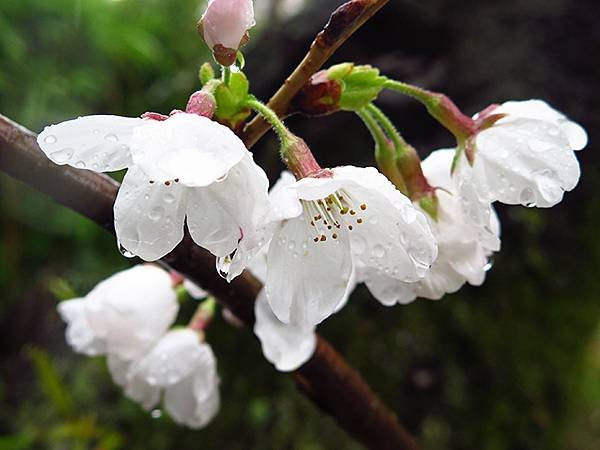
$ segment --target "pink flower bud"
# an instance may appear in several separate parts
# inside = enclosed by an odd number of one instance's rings
[[[255,25],[253,6],[252,0],[210,0],[203,16],[199,23],[199,29],[209,47],[214,51],[216,49],[225,49],[235,52],[245,41],[246,31]]]
[[[209,118],[213,117],[216,107],[214,96],[204,91],[195,91],[190,97],[187,104],[185,112],[195,114]]]

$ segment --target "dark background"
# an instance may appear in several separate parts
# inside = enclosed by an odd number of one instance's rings
[[[386,75],[446,93],[469,115],[492,103],[513,99],[543,98],[588,129],[590,144],[579,155],[583,174],[579,186],[552,210],[499,206],[504,244],[482,288],[468,287],[437,302],[420,300],[406,307],[383,308],[361,287],[347,307],[319,328],[429,449],[588,449],[600,447],[600,278],[600,237],[598,233],[600,172],[595,147],[600,126],[600,26],[596,0],[471,1],[393,0],[334,56],[331,63],[349,60],[379,67]],[[174,425],[168,417],[153,418],[123,396],[110,379],[103,360],[76,355],[64,343],[64,327],[55,310],[57,300],[82,295],[103,278],[131,264],[118,253],[114,238],[88,221],[0,173],[0,450],[39,449],[155,450],[170,449],[359,449],[333,422],[296,391],[291,379],[277,373],[263,358],[254,336],[246,330],[233,329],[219,317],[207,333],[218,359],[223,401],[220,413],[206,430],[190,431]],[[85,114],[104,113],[135,116],[145,111],[167,112],[184,106],[188,95],[198,88],[197,69],[209,56],[193,27],[204,5],[192,0],[3,0],[0,4],[0,112],[38,132],[44,125]],[[310,42],[339,1],[304,1],[293,15],[290,1],[255,1],[261,13],[245,53],[253,92],[265,101],[304,54]],[[348,112],[322,118],[293,117],[287,123],[310,143],[322,165],[373,165],[372,142],[357,118]],[[424,158],[433,149],[452,145],[452,139],[415,102],[387,92],[378,102]],[[255,147],[256,157],[274,180],[283,166],[275,156],[275,139],[269,135]],[[194,310],[193,300],[184,304],[181,321]]]

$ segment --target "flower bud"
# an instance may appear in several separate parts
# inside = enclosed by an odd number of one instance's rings
[[[366,106],[377,98],[387,78],[379,76],[379,70],[368,65],[355,66],[351,63],[342,63],[325,70],[315,73],[292,101],[292,112],[298,112],[309,115],[324,115],[340,110],[357,111]]]
[[[225,66],[229,66],[235,63],[237,52],[240,46],[248,40],[247,31],[255,25],[253,6],[252,0],[210,0],[208,4],[207,8],[198,24],[198,30],[207,44],[211,49],[217,62]]]
[[[195,91],[190,97],[187,104],[185,112],[195,114],[209,118],[213,117],[216,107],[215,99],[213,95],[207,92],[203,91]]]

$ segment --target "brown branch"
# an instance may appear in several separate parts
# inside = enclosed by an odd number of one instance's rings
[[[378,398],[357,372],[322,338],[318,336],[318,344],[314,355],[306,364],[292,374],[301,390],[323,410],[332,415],[347,432],[369,448],[380,450],[416,450],[418,446],[414,438],[400,425],[396,416]],[[0,115],[0,169],[20,181],[50,196],[56,201],[91,219],[113,233],[113,205],[120,185],[108,176],[90,171],[55,165],[41,151],[32,132]],[[262,287],[260,282],[247,271],[228,284],[216,273],[214,257],[199,247],[186,235],[183,242],[171,253],[163,259],[167,264],[209,291],[247,325],[251,326],[254,321],[253,305],[256,296]]]
[[[319,70],[337,49],[358,29],[381,8],[390,0],[350,0],[342,5],[333,12],[328,22],[320,33],[316,36],[304,58],[269,101],[267,105],[281,117],[286,116],[291,101],[312,75]],[[267,124],[262,117],[257,115],[246,127],[241,135],[248,148],[252,147],[269,128]]]

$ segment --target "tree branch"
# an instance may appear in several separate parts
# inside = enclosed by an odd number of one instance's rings
[[[269,101],[267,105],[281,117],[285,117],[288,113],[290,102],[313,74],[320,69],[336,50],[357,30],[382,7],[390,0],[351,0],[342,5],[333,12],[328,22],[320,33],[316,36],[304,58]],[[252,147],[269,128],[269,126],[262,117],[257,115],[245,128],[242,134],[242,138],[248,148]]]
[[[317,348],[312,358],[292,375],[302,391],[308,396],[323,410],[332,415],[347,432],[369,448],[380,450],[416,450],[418,446],[414,438],[400,425],[396,416],[382,403],[356,371],[322,338],[318,337]],[[91,171],[56,165],[46,158],[37,144],[35,135],[25,128],[0,115],[0,169],[20,181],[50,196],[56,201],[84,215],[113,233],[113,206],[119,186],[111,177]],[[254,323],[253,305],[256,296],[262,287],[260,282],[247,271],[228,284],[216,273],[214,257],[208,252],[194,244],[188,234],[175,250],[165,257],[163,261],[210,292],[249,327]]]

